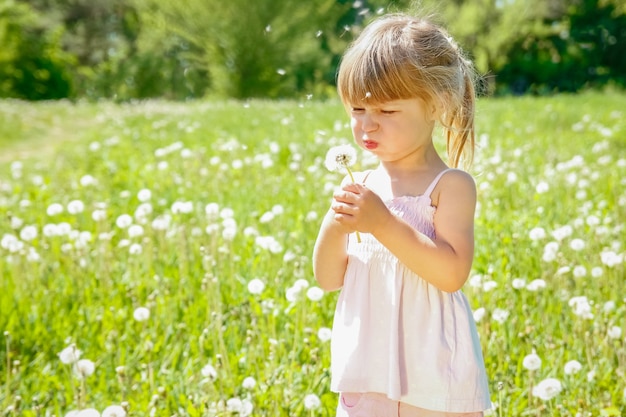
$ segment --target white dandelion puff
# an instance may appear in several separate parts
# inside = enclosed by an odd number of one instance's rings
[[[524,368],[530,371],[534,371],[540,369],[542,364],[542,361],[540,357],[533,351],[532,353],[525,356],[522,363]]]
[[[265,288],[265,284],[262,280],[258,278],[254,278],[249,282],[247,287],[249,292],[254,295],[258,295],[262,293]]]
[[[318,330],[317,335],[320,341],[322,342],[326,342],[330,340],[331,339],[332,331],[329,327],[323,327]]]
[[[312,287],[308,289],[306,294],[308,299],[315,302],[319,301],[323,298],[324,292],[321,288],[317,287]]]
[[[210,380],[214,380],[216,379],[218,375],[216,370],[211,364],[207,364],[201,369],[201,373],[205,378],[209,378]]]
[[[95,366],[94,362],[88,359],[79,359],[74,365],[74,372],[76,376],[80,379],[84,379],[89,376],[92,375],[95,370]]]
[[[356,161],[356,151],[351,145],[339,145],[329,149],[326,155],[324,165],[330,171],[347,172],[353,182],[355,182],[350,168]]]
[[[126,417],[127,414],[125,410],[122,406],[118,405],[111,405],[104,409],[102,413],[102,417]]]
[[[326,168],[330,171],[347,172],[352,182],[356,182],[350,168],[356,161],[356,151],[351,145],[339,145],[329,149],[326,155],[324,163]],[[361,242],[360,234],[356,230],[356,237],[358,242]]]
[[[565,374],[570,375],[578,373],[582,368],[582,366],[580,362],[576,360],[569,360],[564,366],[564,370]]]
[[[554,378],[548,378],[543,380],[532,389],[532,394],[537,397],[541,399],[546,401],[551,399],[558,395],[562,391],[562,386],[560,381]]]
[[[62,350],[58,355],[62,363],[67,364],[72,364],[76,362],[80,359],[82,351],[78,350],[75,345],[70,345]]]
[[[304,405],[305,409],[310,410],[316,409],[320,407],[321,405],[321,401],[319,397],[315,394],[309,394],[305,396],[304,401]]]
[[[248,376],[250,377],[247,377],[243,380],[242,385],[243,388],[249,390],[253,389],[256,385],[256,380],[252,377]]]
[[[143,322],[148,320],[150,316],[150,311],[148,308],[144,307],[139,307],[134,310],[133,314],[133,318],[137,321],[139,322]]]

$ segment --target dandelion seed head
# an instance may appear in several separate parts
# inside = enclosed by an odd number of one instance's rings
[[[499,323],[504,323],[508,318],[510,313],[506,310],[500,308],[496,308],[492,313],[492,319],[495,321]]]
[[[530,371],[535,371],[541,368],[542,362],[541,358],[534,352],[532,352],[532,353],[525,356],[522,363],[524,368]]]
[[[83,202],[80,200],[71,200],[67,205],[67,210],[69,214],[75,215],[83,212],[85,207]]]
[[[64,210],[63,206],[61,204],[57,203],[53,203],[48,206],[46,212],[48,216],[55,216],[63,212]]]
[[[38,233],[37,231],[37,227],[32,225],[28,225],[23,228],[20,232],[20,239],[27,242],[33,240],[37,237]]]
[[[622,335],[622,328],[618,326],[612,326],[608,329],[607,336],[611,339],[620,339]]]
[[[555,397],[561,392],[562,388],[561,382],[554,378],[548,378],[543,380],[533,387],[532,392],[533,396],[535,396],[545,401],[550,400]]]
[[[118,405],[111,405],[104,409],[102,413],[102,417],[126,417],[127,414],[125,410],[122,406]]]
[[[484,317],[486,313],[486,309],[484,307],[480,307],[473,311],[473,317],[475,322],[480,322]]]
[[[585,243],[582,239],[576,238],[577,239],[573,239],[570,243],[570,248],[576,251],[579,251],[585,248]]]
[[[98,182],[96,178],[88,174],[83,176],[79,179],[79,183],[82,185],[80,186],[86,187],[90,186],[97,185]]]
[[[308,289],[306,294],[308,299],[315,302],[319,301],[323,298],[324,294],[324,291],[320,288],[315,286]]]
[[[205,378],[209,378],[210,380],[214,380],[216,379],[218,375],[216,370],[211,364],[207,364],[201,369],[201,373]]]
[[[254,295],[258,295],[262,293],[263,292],[265,288],[265,284],[262,280],[258,278],[254,278],[249,282],[247,287],[249,292]]]
[[[320,407],[321,405],[321,401],[319,397],[315,394],[309,394],[305,396],[304,401],[304,405],[305,409],[310,410],[316,409]]]
[[[512,281],[512,287],[515,289],[522,289],[526,287],[526,280],[521,278],[514,278]]]
[[[582,368],[582,366],[580,362],[576,360],[569,360],[564,366],[564,372],[565,374],[570,375],[578,373]]]
[[[133,220],[133,218],[128,214],[123,214],[119,216],[118,216],[115,223],[117,227],[123,229],[127,228],[132,224]]]
[[[148,308],[144,307],[139,307],[134,310],[133,314],[133,318],[137,321],[139,322],[143,322],[148,320],[150,316],[150,311]]]
[[[330,328],[326,327],[322,327],[318,330],[317,334],[318,338],[321,342],[326,342],[330,340],[331,339],[332,331]]]
[[[540,290],[546,288],[546,284],[545,280],[541,279],[536,279],[532,281],[526,286],[527,290],[535,292]]]
[[[330,171],[344,172],[356,162],[356,151],[351,145],[341,145],[330,148],[326,155],[324,165]]]
[[[243,388],[249,390],[253,389],[256,385],[256,380],[252,377],[248,376],[250,377],[247,377],[243,380],[242,385]]]
[[[72,364],[76,362],[80,359],[82,352],[78,349],[77,349],[75,345],[70,345],[62,350],[58,355],[60,360],[64,364]]]
[[[536,227],[532,229],[531,229],[529,233],[529,238],[534,241],[542,239],[546,237],[546,233],[544,228],[540,227]]]
[[[152,196],[152,194],[151,190],[147,189],[143,188],[145,189],[141,189],[137,194],[137,197],[140,202],[146,202],[150,200]]]
[[[95,370],[95,366],[94,362],[88,359],[81,359],[74,363],[74,372],[76,376],[80,379],[84,379],[93,374]]]

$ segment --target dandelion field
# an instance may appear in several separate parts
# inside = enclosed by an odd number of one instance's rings
[[[329,333],[337,293],[323,293],[315,284],[309,259],[318,227],[341,175],[327,171],[322,164],[328,147],[351,142],[347,118],[338,102],[284,101],[94,104],[0,102],[0,332],[0,416],[334,416],[337,395],[329,392]],[[483,347],[496,416],[626,416],[626,289],[624,256],[626,252],[626,95],[590,93],[576,96],[479,100],[477,149],[473,171],[479,191],[474,269],[464,289],[473,307]],[[373,160],[359,152],[356,169],[372,168]]]

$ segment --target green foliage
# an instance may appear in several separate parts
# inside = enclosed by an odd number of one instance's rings
[[[536,93],[549,93],[555,91],[563,91],[574,92],[586,87],[598,87],[612,82],[621,86],[626,86],[626,57],[622,51],[626,50],[626,14],[618,12],[617,4],[596,0],[580,0],[566,9],[558,10],[556,16],[544,16],[544,30],[529,33],[527,37],[515,39],[505,57],[504,64],[499,67],[498,78],[505,90],[521,93],[529,91]]]
[[[461,46],[474,60],[479,73],[485,75],[488,92],[507,93],[571,91],[608,85],[623,87],[625,83],[626,59],[622,52],[626,46],[626,2],[622,0],[459,0],[442,2],[433,0],[320,0],[302,1],[286,0],[232,1],[204,0],[177,1],[137,0],[0,0],[0,97],[14,97],[32,100],[62,98],[110,98],[119,101],[159,97],[178,100],[209,96],[242,98],[261,97],[268,98],[313,96],[333,97],[337,65],[346,46],[370,19],[383,12],[409,10],[441,20]]]
[[[174,34],[182,38],[195,47],[191,52],[207,71],[213,93],[219,96],[240,98],[249,97],[272,97],[291,96],[304,91],[312,91],[321,83],[328,84],[327,68],[331,67],[331,59],[343,49],[345,42],[338,42],[336,31],[337,17],[349,10],[349,5],[342,6],[334,0],[320,0],[304,2],[266,0],[253,2],[237,0],[227,2],[198,0],[186,2],[145,0],[140,2],[146,20],[144,24],[160,28],[164,37]]]
[[[66,415],[69,410],[125,403],[132,415],[203,416],[228,415],[226,402],[233,398],[252,401],[255,416],[333,416],[337,396],[329,392],[329,345],[317,332],[331,326],[336,292],[315,301],[293,288],[299,279],[314,287],[310,261],[313,242],[332,192],[341,178],[322,167],[327,148],[350,140],[349,126],[339,101],[244,101],[191,101],[186,104],[148,101],[133,105],[104,102],[96,104],[0,102],[0,135],[26,141],[30,154],[5,142],[0,154],[0,322],[0,409],[5,416]],[[572,96],[485,99],[478,102],[478,147],[473,171],[479,191],[474,269],[465,290],[474,310],[485,309],[478,326],[497,416],[626,415],[625,382],[626,289],[624,256],[626,199],[622,192],[626,175],[624,96],[613,93]],[[95,361],[95,373],[81,381],[57,355],[72,343],[83,353],[81,358]],[[534,386],[547,377],[560,379],[564,390],[547,402],[532,394]],[[570,300],[587,296],[591,318],[578,315]],[[522,361],[534,350],[543,361],[539,370],[528,371]],[[305,411],[304,398],[311,393],[322,399],[320,408]],[[147,306],[151,317],[137,322],[134,311]],[[564,365],[574,359],[582,366],[576,374],[566,371]],[[357,170],[373,167],[372,161],[359,154]],[[266,285],[262,292],[250,291],[249,286],[256,277]],[[134,227],[132,232],[119,218],[127,214]],[[243,387],[245,377],[253,377],[257,385]],[[556,243],[552,258],[544,255]]]
[[[0,70],[0,97],[8,97],[32,100],[65,98],[72,95],[72,79],[69,71],[74,61],[62,48],[61,39],[63,32],[63,27],[57,26],[48,27],[42,26],[42,18],[30,7],[26,4],[10,0],[1,0],[0,5]]]

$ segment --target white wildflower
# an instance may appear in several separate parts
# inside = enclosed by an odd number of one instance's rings
[[[143,322],[148,320],[150,316],[150,311],[148,308],[144,307],[139,307],[134,310],[133,314],[133,318],[137,321],[139,322]]]
[[[321,342],[326,342],[330,340],[331,339],[332,331],[329,327],[323,327],[318,330],[317,335]]]
[[[577,373],[582,369],[582,366],[580,362],[576,360],[569,360],[564,366],[564,370],[565,374],[570,375]]]
[[[102,413],[102,417],[126,417],[127,414],[125,410],[122,406],[118,405],[111,405],[104,409]]]
[[[78,349],[77,349],[75,345],[70,345],[62,350],[58,355],[62,363],[67,364],[73,364],[79,360],[82,352]]]
[[[613,326],[609,328],[607,334],[609,338],[614,339],[620,339],[622,335],[622,328],[618,326]]]
[[[80,379],[83,379],[93,374],[95,370],[95,366],[94,362],[88,359],[80,359],[75,363],[74,368],[75,375]]]
[[[352,178],[350,168],[356,161],[356,151],[351,145],[341,145],[330,148],[326,155],[324,165],[330,171],[347,172]],[[353,183],[354,179],[352,179]]]
[[[315,302],[319,301],[323,298],[324,292],[321,288],[315,286],[308,289],[306,294],[308,299]]]
[[[315,394],[309,394],[305,396],[304,401],[304,405],[305,409],[310,410],[316,409],[320,407],[321,405],[321,401],[319,397]]]
[[[243,388],[249,390],[253,389],[256,385],[256,380],[252,377],[248,376],[250,377],[247,377],[243,380],[242,385]]]
[[[562,386],[559,380],[552,378],[548,378],[540,382],[540,383],[533,387],[532,394],[537,397],[543,400],[549,400],[553,398],[559,394],[562,390]]]
[[[522,363],[524,368],[530,371],[534,371],[540,369],[542,364],[542,361],[540,357],[533,351],[532,353],[525,356]]]
[[[249,282],[247,287],[249,292],[254,295],[257,295],[262,293],[265,288],[265,284],[262,280],[258,278],[254,278]]]

